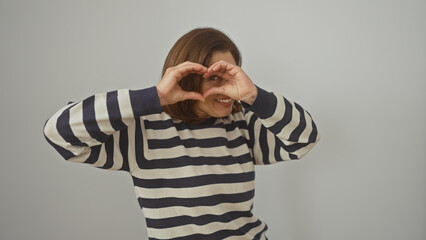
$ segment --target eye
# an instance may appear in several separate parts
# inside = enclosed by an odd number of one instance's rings
[[[220,78],[218,76],[212,75],[214,76],[210,76],[209,79],[210,80],[215,81],[213,80],[217,80]]]

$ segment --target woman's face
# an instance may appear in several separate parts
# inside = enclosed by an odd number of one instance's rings
[[[195,111],[198,116],[202,118],[215,117],[225,117],[232,113],[234,100],[225,95],[217,94],[212,94],[207,97],[204,102],[197,101],[195,105]],[[230,51],[225,52],[217,51],[212,53],[212,56],[208,64],[208,67],[217,62],[222,60],[228,62],[232,64],[237,65]],[[219,86],[223,84],[225,80],[221,78],[216,76],[211,77],[203,80],[201,87],[201,91],[202,95],[208,88]]]

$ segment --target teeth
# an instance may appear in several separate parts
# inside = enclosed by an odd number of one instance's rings
[[[231,99],[226,99],[222,100],[220,99],[216,99],[216,101],[218,101],[222,103],[227,103],[231,102]]]

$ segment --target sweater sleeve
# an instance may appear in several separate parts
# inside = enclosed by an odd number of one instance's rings
[[[245,110],[245,117],[248,124],[249,134],[249,144],[252,150],[255,164],[260,165],[270,164],[282,161],[289,160],[299,159],[309,152],[315,144],[319,141],[320,137],[316,125],[312,119],[310,114],[298,104],[275,93],[268,92],[258,87],[258,95],[252,105],[242,103]]]
[[[69,161],[89,164],[99,168],[115,170],[131,171],[134,160],[135,128],[135,119],[141,116],[158,113],[162,111],[157,92],[155,87],[138,90],[120,90],[97,94],[75,103],[71,102],[62,108],[46,121],[43,131],[46,139],[59,153],[64,159]]]

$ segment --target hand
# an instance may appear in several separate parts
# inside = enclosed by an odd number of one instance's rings
[[[212,94],[220,94],[225,95],[233,99],[241,101],[251,105],[257,97],[257,88],[243,70],[238,66],[232,64],[225,61],[219,61],[210,66],[207,71],[203,76],[206,79],[212,76],[217,76],[226,81],[223,85],[217,87],[213,87],[205,91],[203,95],[204,98]]]
[[[178,83],[181,79],[190,74],[197,74],[202,75],[207,72],[207,68],[200,64],[187,61],[176,66],[168,68],[157,86],[157,90],[159,97],[161,106],[173,104],[177,102],[189,99],[204,101],[203,95],[197,92],[189,92],[182,90]]]

